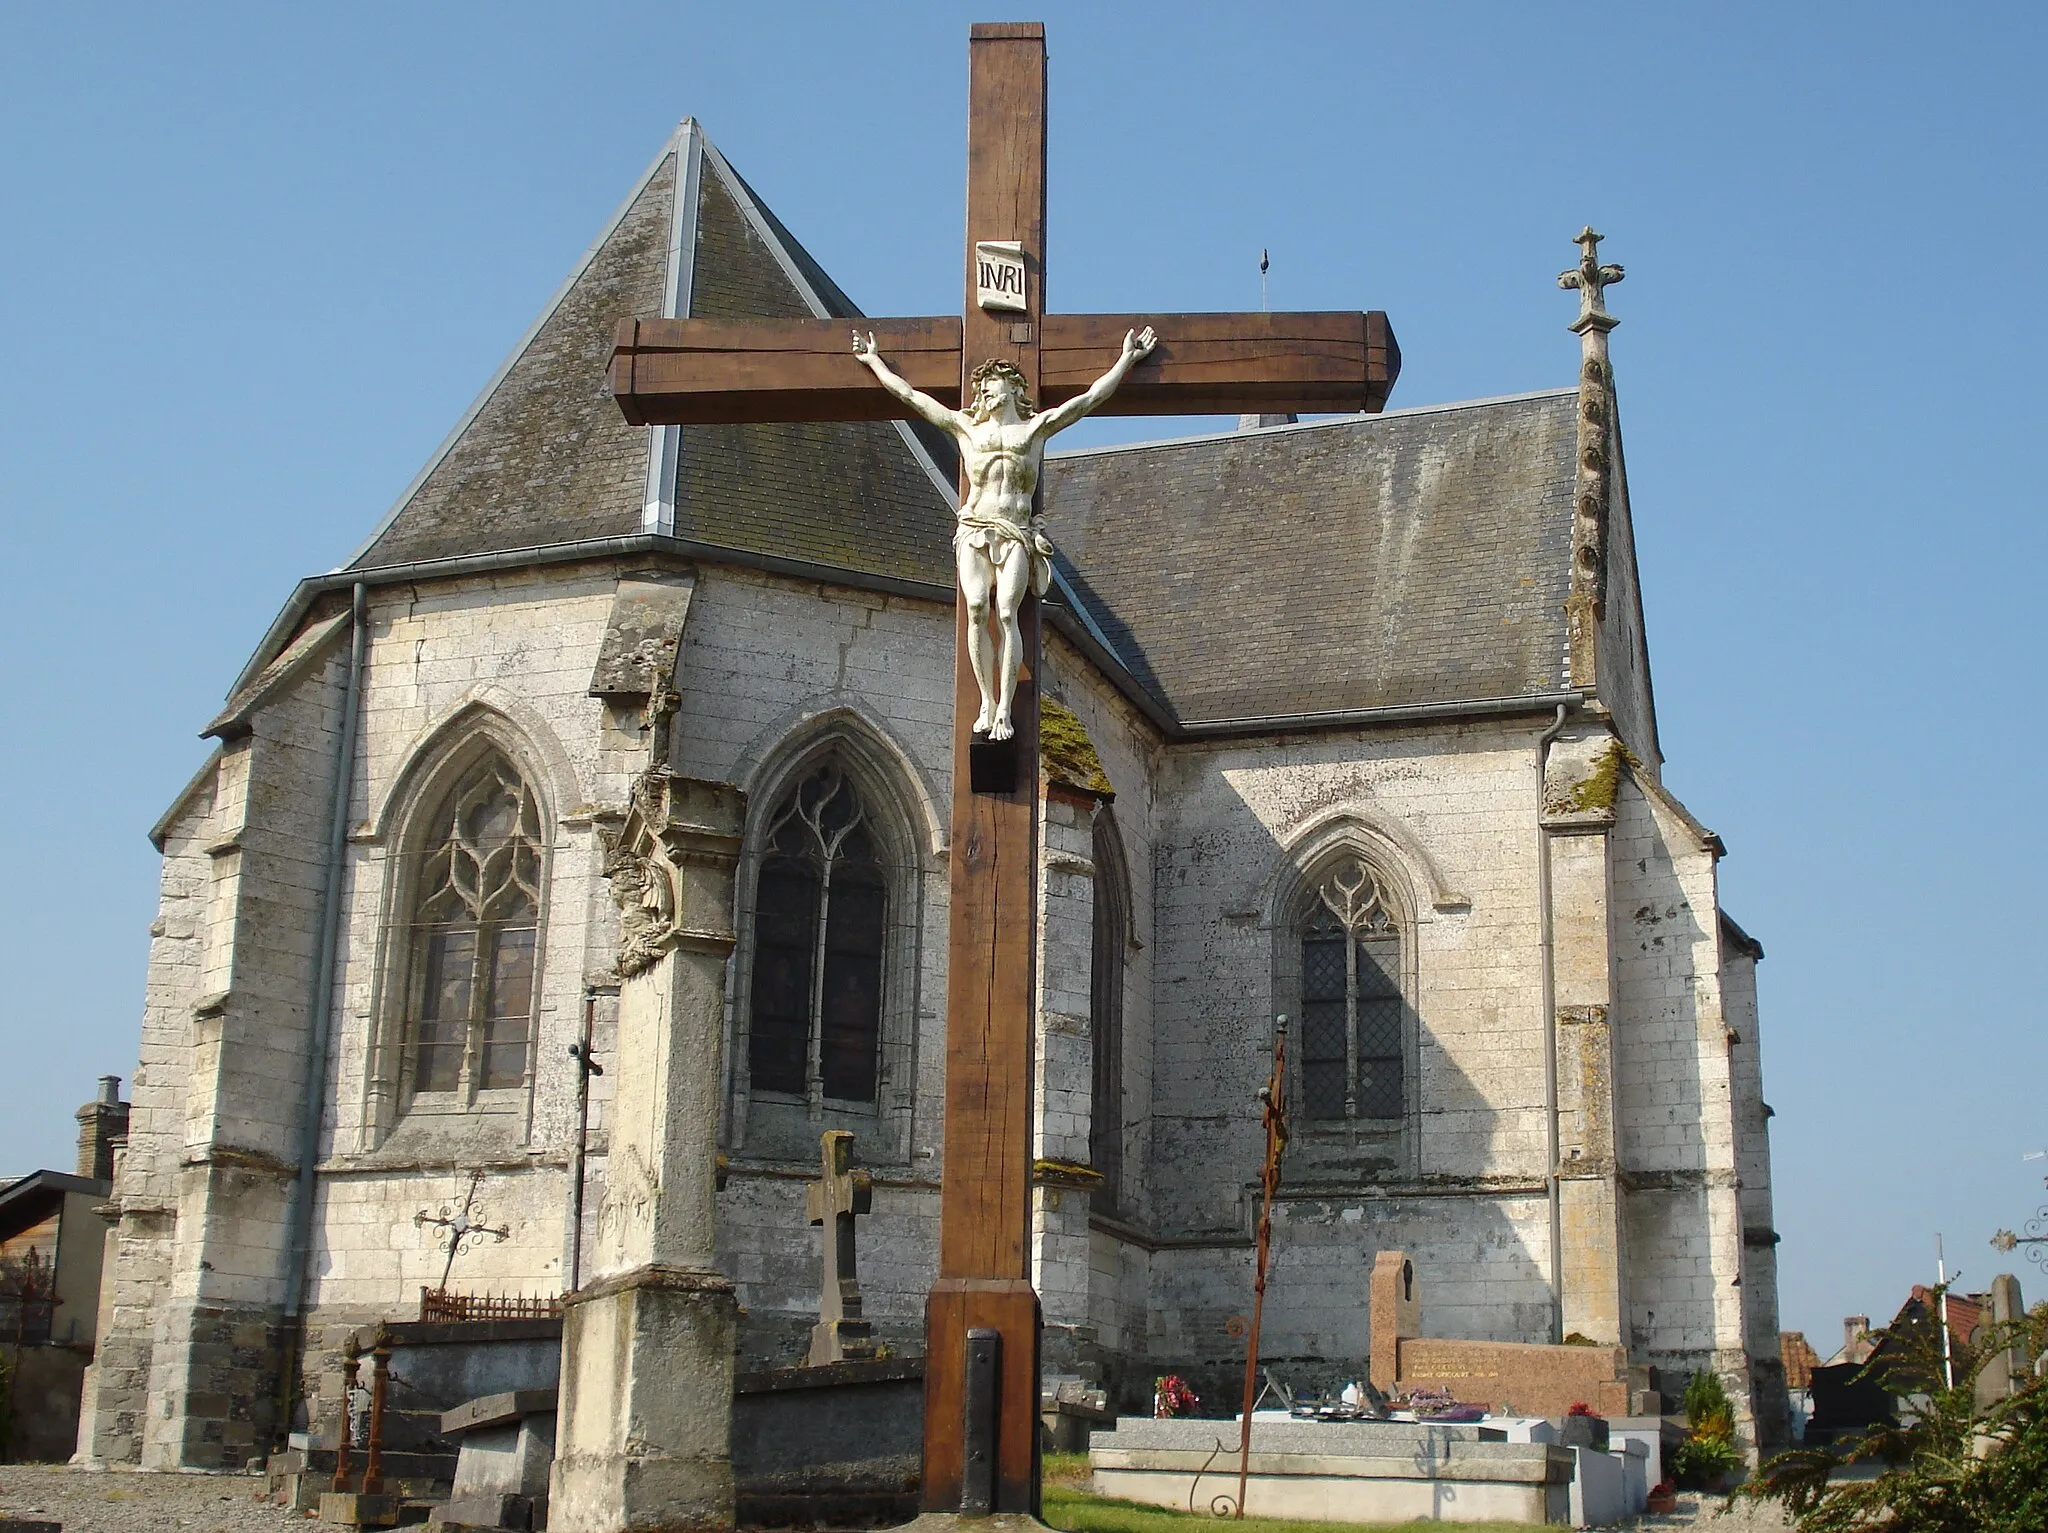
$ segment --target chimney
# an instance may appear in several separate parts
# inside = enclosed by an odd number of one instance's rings
[[[1297,415],[1291,413],[1250,413],[1240,414],[1237,427],[1239,431],[1253,430],[1282,425],[1292,425],[1298,422]]]
[[[1865,1315],[1851,1315],[1844,1318],[1844,1350],[1852,1352],[1867,1335],[1869,1328],[1869,1317]]]
[[[100,1076],[98,1098],[79,1109],[76,1115],[79,1127],[76,1175],[102,1181],[112,1181],[116,1150],[127,1142],[130,1108],[119,1096],[120,1076]]]

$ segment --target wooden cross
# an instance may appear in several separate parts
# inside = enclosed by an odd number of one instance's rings
[[[993,747],[970,735],[981,698],[967,659],[965,603],[956,604],[956,697],[951,824],[946,1083],[938,1279],[928,1299],[923,1503],[931,1511],[959,1509],[970,1438],[995,1457],[991,1510],[1036,1513],[1039,1307],[1031,1285],[1032,1054],[1036,997],[1039,601],[1027,595],[1019,618],[1025,644],[1014,704],[1015,737],[997,771],[986,770]],[[1399,370],[1399,351],[1383,313],[1064,315],[1045,313],[1045,43],[1042,23],[976,24],[971,31],[964,303],[961,316],[859,321],[907,382],[954,409],[969,395],[968,376],[984,359],[1008,359],[1042,409],[1074,397],[1116,361],[1125,332],[1152,325],[1160,341],[1104,407],[1106,414],[1340,412],[1380,410]],[[853,356],[845,320],[622,320],[609,378],[625,419],[644,425],[900,418],[908,413]],[[976,1331],[977,1380],[985,1379],[989,1330],[1000,1334],[992,1420],[968,1422],[968,1332]]]
[[[872,1184],[869,1172],[852,1168],[853,1133],[842,1130],[826,1130],[821,1137],[821,1178],[806,1187],[808,1221],[824,1229],[819,1323],[813,1329],[805,1366],[817,1366],[874,1356],[871,1325],[862,1318],[863,1304],[857,1277],[855,1219],[872,1211]]]

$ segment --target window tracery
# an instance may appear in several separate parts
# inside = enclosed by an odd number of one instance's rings
[[[405,1050],[411,1093],[461,1093],[519,1087],[526,1082],[535,994],[543,853],[539,811],[534,792],[503,755],[491,750],[461,775],[430,816],[419,849],[410,923]]]
[[[836,759],[809,773],[782,801],[769,822],[756,888],[748,1062],[751,1090],[803,1097],[816,1110],[827,1100],[867,1105],[877,1102],[882,1027],[883,965],[888,899],[887,869],[864,801]]]
[[[1312,1120],[1394,1119],[1403,1116],[1405,1097],[1404,999],[1400,926],[1375,872],[1356,856],[1344,859],[1316,886],[1312,905],[1300,926],[1302,1035],[1300,1068],[1304,1116]]]

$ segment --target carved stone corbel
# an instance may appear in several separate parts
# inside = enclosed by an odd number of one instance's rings
[[[674,948],[684,947],[724,958],[735,943],[731,908],[734,871],[738,862],[746,796],[733,784],[680,776],[658,766],[636,778],[626,813],[599,817],[596,823],[605,848],[603,869],[620,912],[620,941],[616,967],[622,978],[644,972]]]

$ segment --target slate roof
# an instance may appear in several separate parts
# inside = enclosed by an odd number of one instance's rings
[[[626,424],[604,388],[617,319],[675,312],[678,287],[692,317],[857,317],[859,310],[765,208],[694,124],[686,121],[507,364],[348,568],[357,569],[638,534],[648,496],[649,430]],[[952,511],[942,487],[955,473],[950,446],[938,434],[883,422],[684,427],[677,433],[674,537],[874,576],[950,586]],[[675,218],[677,186],[697,189],[694,203]],[[689,257],[671,272],[671,245]]]
[[[1081,595],[1134,675],[1184,723],[1515,698],[1563,690],[1575,434],[1573,389],[1540,394],[1055,456],[1047,463],[1045,520]]]
[[[1047,465],[1046,514],[1065,584],[1112,670],[1156,718],[1185,724],[1519,698],[1563,690],[1574,438],[1572,391],[1567,391],[1054,456]],[[646,510],[663,476],[650,472],[651,431],[625,424],[603,385],[617,319],[679,310],[701,317],[855,317],[860,312],[691,122],[683,123],[515,352],[345,571],[665,532],[689,545],[943,594],[952,586],[951,444],[922,424],[807,423],[666,428],[673,455],[673,509]],[[288,608],[264,648],[274,652],[299,621]]]

